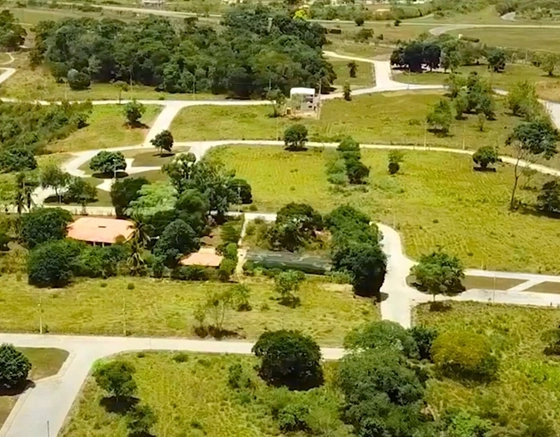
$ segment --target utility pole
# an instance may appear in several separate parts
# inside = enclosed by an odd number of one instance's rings
[[[41,336],[43,333],[43,325],[42,306],[42,293],[43,292],[39,291],[39,306],[38,304],[39,310],[39,329]]]
[[[126,314],[126,295],[123,295],[123,305],[122,309],[123,315],[123,331],[125,338],[127,335]]]

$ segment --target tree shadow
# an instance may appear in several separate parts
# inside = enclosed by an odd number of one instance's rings
[[[125,127],[126,126],[133,129],[142,128],[148,129],[149,127],[148,125],[140,121],[135,121],[137,122],[129,123],[125,123]]]
[[[21,383],[13,387],[8,388],[0,385],[0,396],[8,396],[8,397],[21,395],[25,391],[30,388],[35,388],[35,383],[30,380],[26,380]]]
[[[111,172],[109,173],[104,173],[96,172],[91,175],[92,178],[101,179],[113,179],[115,176],[115,174]],[[124,178],[128,177],[130,175],[125,171],[117,171],[116,173],[116,177],[117,179]]]
[[[278,299],[277,299],[279,304],[293,309],[299,307],[301,304],[301,300],[299,297],[295,296],[286,296]]]
[[[100,405],[108,412],[123,415],[127,414],[129,411],[139,403],[139,399],[132,397],[123,396],[121,397],[111,396],[109,397],[105,397],[100,400]]]
[[[473,170],[478,172],[487,173],[496,173],[497,170],[495,168],[491,167],[487,167],[485,168],[481,167],[477,166],[479,167],[473,167]]]
[[[451,302],[447,301],[431,301],[430,304],[429,311],[432,312],[448,312],[452,310],[452,306]]]
[[[218,340],[229,338],[243,338],[239,333],[235,331],[222,328],[218,328],[212,325],[207,325],[205,326],[196,326],[194,329],[194,334],[201,338],[206,338],[211,337]]]
[[[556,219],[560,219],[560,213],[553,213],[545,211],[539,210],[536,206],[522,203],[518,203],[516,211],[524,215],[529,215],[537,217],[544,217]]]
[[[450,138],[455,136],[449,132],[442,131],[438,129],[430,128],[429,128],[426,130],[434,135],[439,138]]]

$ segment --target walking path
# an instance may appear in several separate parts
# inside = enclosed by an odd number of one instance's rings
[[[146,349],[191,351],[209,353],[250,353],[252,343],[227,341],[223,342],[179,339],[161,339],[65,336],[16,334],[0,334],[0,341],[28,347],[56,347],[69,350],[70,356],[57,376],[37,383],[36,387],[24,393],[0,431],[0,437],[44,436],[48,425],[52,437],[57,435],[94,361],[100,358],[120,352]],[[419,292],[406,284],[406,278],[414,262],[405,256],[399,234],[388,226],[379,224],[383,236],[382,245],[388,256],[388,272],[381,292],[387,296],[381,304],[382,317],[399,323],[407,327],[411,325],[411,313],[414,305],[431,300],[431,296]],[[470,300],[545,306],[560,305],[560,296],[523,291],[540,282],[560,282],[559,277],[518,273],[494,272],[471,270],[467,274],[521,279],[527,281],[506,291],[470,290],[453,299]],[[225,106],[270,104],[269,102],[207,101],[144,101],[143,104],[157,104],[164,107],[149,132],[143,146],[118,147],[110,150],[133,150],[145,147],[155,135],[170,126],[173,119],[182,108],[199,105],[220,105]],[[362,59],[326,52],[328,56],[344,59],[351,59],[374,64],[376,76],[376,86],[353,91],[353,95],[390,91],[443,89],[441,85],[411,85],[393,81],[389,62]],[[225,141],[204,141],[175,143],[179,146],[188,146],[198,159],[213,147],[229,144],[284,145],[278,141],[251,141],[229,140]],[[79,168],[100,150],[73,153],[73,158],[63,165],[64,170],[76,176],[85,175]],[[472,154],[471,150],[391,145],[368,144],[361,147],[375,149],[400,149]],[[560,170],[521,161],[520,165],[548,174],[560,176]],[[555,123],[560,127],[560,104],[546,102]],[[325,359],[339,359],[343,353],[343,349],[322,349]],[[263,215],[266,220],[274,220],[275,214],[248,213],[244,216],[247,221]],[[88,213],[111,214],[112,208],[88,207]],[[8,79],[16,71],[8,67],[0,76],[0,83]],[[36,201],[41,204],[49,191],[41,190],[36,193]],[[312,147],[337,147],[336,143],[308,143]],[[92,104],[115,104],[119,101],[97,101]],[[342,93],[335,93],[322,99],[340,98]],[[110,189],[110,181],[103,181],[102,189]],[[513,163],[513,157],[501,157],[504,162]],[[132,165],[128,171],[138,171]],[[80,211],[80,207],[68,207]]]

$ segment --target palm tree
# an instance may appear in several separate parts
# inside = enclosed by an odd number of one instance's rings
[[[150,243],[150,238],[148,234],[149,230],[149,226],[137,218],[134,218],[134,229],[130,241],[131,254],[127,261],[132,274],[135,275],[139,273],[146,263],[142,255],[143,249]]]

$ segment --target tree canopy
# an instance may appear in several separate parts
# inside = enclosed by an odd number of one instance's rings
[[[188,21],[178,24],[167,18],[151,16],[136,22],[127,22],[111,19],[72,18],[41,22],[33,29],[36,35],[35,46],[31,56],[35,65],[45,64],[57,80],[64,80],[72,69],[89,76],[93,82],[108,83],[114,81],[135,82],[171,93],[200,92],[227,93],[237,97],[264,96],[269,89],[280,89],[285,95],[293,86],[301,86],[328,89],[336,77],[332,67],[322,56],[322,46],[326,42],[324,30],[320,25],[304,20],[291,18],[287,11],[279,11],[260,5],[235,8],[225,14],[222,21],[223,30],[218,31],[211,27]]]
[[[0,388],[4,388],[9,389],[15,387],[20,386],[25,382],[32,367],[31,363],[23,353],[15,349],[13,345],[7,344],[0,345]]]
[[[68,211],[58,208],[37,208],[22,217],[20,236],[25,246],[31,248],[48,241],[59,240],[65,238],[68,224],[73,221],[72,216]]]

